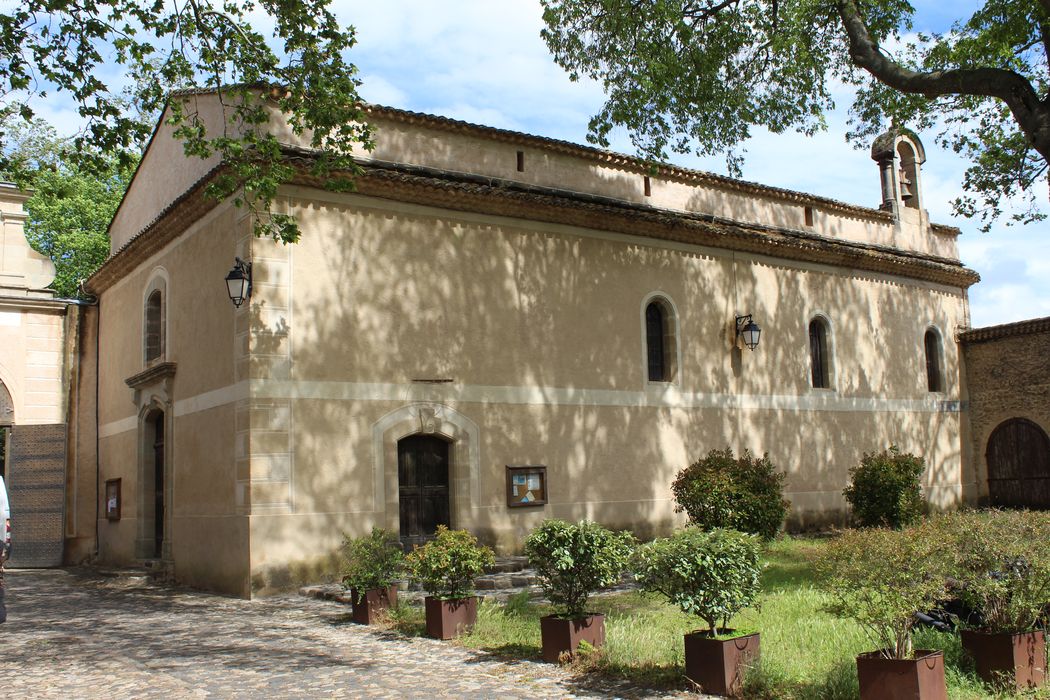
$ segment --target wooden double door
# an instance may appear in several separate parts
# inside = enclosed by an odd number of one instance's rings
[[[406,550],[432,539],[439,525],[450,526],[449,473],[449,443],[441,438],[427,435],[414,435],[401,439],[398,443],[398,467],[400,539]]]
[[[993,506],[1050,509],[1050,439],[1038,424],[1023,418],[1013,418],[999,425],[990,437],[986,453],[988,472],[989,500]]]

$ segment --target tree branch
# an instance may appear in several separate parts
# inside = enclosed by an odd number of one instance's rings
[[[738,4],[740,0],[724,0],[716,4],[702,8],[698,7],[683,11],[683,17],[687,17],[693,20],[707,20],[714,17],[723,10],[733,5]],[[1045,1],[1050,2],[1050,0]]]
[[[870,73],[876,80],[904,93],[919,94],[929,98],[958,94],[998,98],[1007,105],[1021,129],[1032,145],[1041,155],[1050,160],[1050,111],[1041,101],[1029,81],[1014,71],[995,68],[956,69],[940,71],[918,72],[905,67],[887,57],[872,37],[854,0],[836,0],[836,6],[849,40],[849,52],[854,63]],[[1045,6],[1050,0],[1040,0]]]

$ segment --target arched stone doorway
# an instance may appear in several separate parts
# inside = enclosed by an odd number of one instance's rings
[[[389,531],[401,531],[399,470],[400,466],[400,444],[403,439],[415,436],[429,437],[444,442],[447,447],[449,519],[451,527],[471,529],[476,523],[480,489],[480,467],[479,430],[472,420],[450,407],[439,403],[418,402],[390,411],[372,426],[374,465],[374,510],[378,514],[377,523]]]
[[[1042,428],[1032,421],[1022,418],[1012,418],[1000,424],[992,433],[989,439],[986,454],[988,469],[989,501],[995,506],[1038,508],[1043,509],[1050,508],[1050,439]]]
[[[142,559],[170,559],[170,531],[168,525],[171,518],[167,451],[168,431],[165,411],[159,408],[152,408],[144,414],[141,424],[141,456],[139,474],[139,518],[136,556]]]

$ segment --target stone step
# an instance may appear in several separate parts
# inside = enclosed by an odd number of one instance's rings
[[[533,570],[523,569],[508,573],[499,573],[489,574],[477,577],[474,582],[474,588],[479,591],[505,591],[513,589],[524,589],[537,585],[537,578]],[[350,602],[350,593],[344,591],[340,584],[325,584],[321,585],[306,586],[299,589],[299,595],[343,602]],[[419,582],[408,580],[395,581],[399,591],[409,593],[422,592],[423,588]]]
[[[519,572],[523,570],[527,567],[528,563],[527,557],[523,556],[508,556],[497,558],[493,566],[486,567],[486,574],[495,574]]]
[[[174,583],[174,566],[173,562],[156,559],[144,559],[142,560],[137,560],[138,568],[146,573],[149,578],[155,581],[163,583]]]

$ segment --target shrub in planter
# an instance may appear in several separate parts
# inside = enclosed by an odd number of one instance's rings
[[[676,512],[686,512],[692,523],[704,529],[728,528],[758,535],[768,540],[776,536],[781,527],[790,503],[783,498],[783,486],[786,474],[777,472],[767,453],[757,460],[747,449],[738,459],[728,447],[726,450],[713,450],[705,457],[693,463],[678,473],[671,487],[676,501]]]
[[[989,683],[1005,682],[1019,689],[1041,686],[1046,679],[1046,649],[1045,632],[1037,628],[1050,596],[1050,515],[1043,513],[993,511],[952,513],[932,519],[922,528],[944,543],[956,594],[968,608],[976,612],[981,623],[973,629],[964,629],[962,635],[963,647],[973,656],[979,676]]]
[[[582,640],[597,648],[604,643],[604,616],[586,612],[586,604],[590,595],[600,589],[614,585],[620,581],[633,550],[634,538],[630,532],[613,532],[594,522],[582,521],[575,524],[553,519],[545,521],[526,538],[525,549],[530,565],[535,568],[538,580],[546,595],[559,612],[541,619],[541,634],[543,642],[543,659],[552,662],[558,662],[564,654],[573,655]]]
[[[759,657],[759,634],[738,635],[726,627],[730,618],[755,600],[760,590],[759,544],[756,537],[733,530],[718,529],[705,532],[693,526],[675,533],[671,538],[659,539],[638,548],[633,561],[634,576],[644,590],[658,592],[687,613],[695,614],[707,623],[708,629],[685,635],[685,655],[686,675],[708,692],[731,696],[740,691],[743,671]]]
[[[416,547],[406,558],[406,566],[412,578],[420,582],[429,595],[425,600],[427,635],[441,639],[449,639],[473,627],[477,613],[477,599],[473,590],[474,578],[494,562],[494,552],[489,548],[478,544],[475,536],[464,530],[449,530],[444,526],[438,526],[435,538],[421,547]]]
[[[866,529],[845,532],[830,543],[817,563],[817,569],[832,597],[828,610],[832,613],[855,619],[880,649],[857,657],[862,700],[896,697],[909,697],[923,700],[947,698],[942,651],[914,650],[912,636],[916,611],[929,610],[945,597],[946,563],[942,555],[943,543],[917,530]]]
[[[342,579],[343,586],[351,591],[354,621],[363,624],[373,624],[376,613],[389,607],[395,606],[397,601],[397,588],[394,582],[400,578],[403,572],[404,556],[397,536],[380,528],[373,528],[370,536],[358,538],[344,537],[342,550],[345,560]]]
[[[921,493],[920,478],[925,469],[924,459],[909,453],[902,453],[895,445],[880,453],[864,454],[860,465],[850,469],[850,483],[842,493],[852,507],[855,520],[861,527],[887,527],[897,529],[911,525],[918,521],[926,511],[927,505]]]

